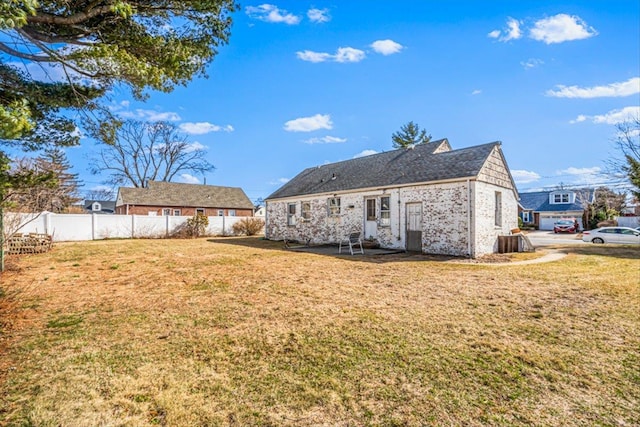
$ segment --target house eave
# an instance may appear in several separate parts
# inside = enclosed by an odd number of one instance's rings
[[[274,198],[269,198],[265,199],[265,202],[283,201],[292,200],[298,200],[302,198],[323,197],[348,194],[380,191],[392,189],[405,188],[426,185],[434,185],[459,182],[476,181],[478,176],[473,176],[452,178],[450,179],[410,183],[371,187],[357,188],[345,190],[340,190],[328,192],[311,193],[299,194],[290,196]]]

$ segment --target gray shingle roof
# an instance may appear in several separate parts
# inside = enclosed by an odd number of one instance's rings
[[[501,144],[497,142],[461,149],[434,153],[444,143],[449,144],[445,139],[424,144],[418,144],[412,149],[401,149],[315,167],[307,168],[267,198],[272,199],[322,193],[327,193],[359,189],[402,185],[477,176],[485,162],[495,147]]]
[[[119,193],[122,204],[156,206],[181,206],[211,208],[253,209],[253,204],[241,188],[179,183],[150,181],[147,188],[137,188],[119,187]]]

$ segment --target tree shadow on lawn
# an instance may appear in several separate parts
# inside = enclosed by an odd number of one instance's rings
[[[302,244],[295,244],[287,249],[283,241],[272,241],[260,236],[253,236],[249,237],[226,237],[207,239],[208,242],[241,246],[254,249],[277,250],[293,252],[307,253],[361,262],[382,263],[388,262],[413,261],[455,262],[466,263],[508,263],[512,261],[509,254],[493,254],[475,259],[452,256],[414,253],[396,250],[370,249],[365,248],[365,254],[349,254],[348,248],[339,254],[337,245],[314,245],[306,246]],[[593,244],[589,245],[555,245],[544,248],[557,250],[570,254],[589,256],[604,256],[625,259],[640,259],[640,246],[607,244],[601,245]]]
[[[445,262],[449,261],[470,262],[474,261],[464,257],[459,257],[443,255],[423,254],[398,250],[391,250],[379,248],[374,249],[364,248],[364,254],[356,253],[350,255],[348,247],[342,247],[342,253],[338,252],[339,248],[338,245],[315,245],[293,244],[286,248],[284,241],[273,241],[264,239],[264,237],[256,236],[258,237],[230,237],[207,239],[208,242],[241,246],[255,249],[278,250],[285,252],[305,253],[326,256],[359,262],[382,263],[388,262],[411,261],[426,261]]]
[[[633,259],[640,260],[640,245],[629,245],[607,244],[587,244],[589,245],[569,246],[558,246],[554,248],[570,254],[590,256],[602,256],[619,258],[624,259]]]

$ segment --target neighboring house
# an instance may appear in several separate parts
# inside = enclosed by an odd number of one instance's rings
[[[558,219],[565,218],[573,218],[577,220],[580,226],[580,229],[584,229],[583,222],[584,204],[589,204],[594,202],[595,198],[595,192],[591,189],[581,189],[577,190],[557,189],[558,190],[524,193],[520,193],[519,215],[525,225],[532,225],[541,230],[553,230],[554,224]]]
[[[365,239],[375,239],[383,247],[428,253],[475,257],[497,251],[499,235],[508,235],[517,225],[517,192],[499,142],[456,150],[452,150],[447,139],[411,147],[305,169],[266,199],[266,238],[274,240],[291,239],[315,244],[338,243],[353,232],[361,232]]]
[[[113,214],[115,211],[116,201],[91,200],[85,200],[83,206],[84,211],[88,213],[105,214]]]
[[[254,216],[264,218],[266,213],[265,207],[261,206],[258,208],[257,208],[254,214]]]
[[[207,216],[253,216],[254,206],[241,188],[153,181],[149,181],[148,186],[144,188],[137,188],[119,187],[116,203],[116,214],[126,214],[168,216],[192,216],[198,213]]]

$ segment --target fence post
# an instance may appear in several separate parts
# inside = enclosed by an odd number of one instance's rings
[[[135,214],[132,215],[131,230],[131,237],[134,238],[135,238],[135,225],[136,223],[135,218]]]
[[[165,227],[165,237],[167,237],[169,236],[170,222],[170,218],[172,218],[168,215],[166,216]]]
[[[44,215],[44,234],[54,235],[53,234],[53,232],[51,224],[51,215],[55,215],[51,212],[46,212]]]
[[[97,220],[97,215],[96,213],[92,213],[91,230],[91,240],[95,240],[96,239],[95,234],[96,236],[96,229],[98,218]]]

